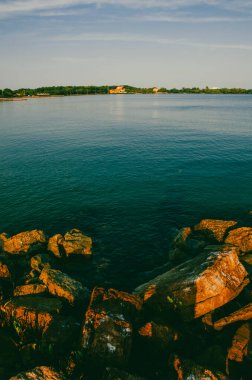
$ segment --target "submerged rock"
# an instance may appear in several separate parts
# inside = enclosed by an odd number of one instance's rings
[[[28,371],[20,373],[17,375],[10,378],[9,380],[66,380],[66,377],[62,374],[54,370],[53,368],[44,366],[40,366]]]
[[[68,301],[71,305],[84,304],[88,302],[89,296],[89,291],[83,287],[81,283],[73,279],[66,274],[58,270],[44,268],[42,271],[39,278],[48,288],[49,293],[56,296],[63,298]]]
[[[68,257],[74,255],[90,256],[92,253],[92,239],[84,234],[78,229],[74,229],[68,232],[63,236],[58,234],[50,238],[48,244],[48,250],[52,252],[55,256],[59,258],[64,257]]]
[[[0,238],[3,251],[10,254],[14,254],[18,255],[23,254],[32,253],[42,249],[46,247],[47,240],[45,235],[43,231],[39,230],[34,230],[30,231],[22,232],[9,238],[6,234],[0,234]]]
[[[89,356],[100,362],[109,365],[117,365],[121,366],[127,364],[131,351],[133,330],[132,329],[132,324],[137,314],[140,310],[142,305],[141,301],[138,297],[112,289],[106,290],[102,288],[95,288],[92,293],[90,305],[86,313],[82,336],[82,348],[87,351]]]
[[[225,241],[227,244],[231,244],[238,247],[242,253],[248,253],[252,252],[252,228],[248,227],[243,227],[230,231]]]
[[[202,233],[206,238],[210,240],[214,240],[220,243],[222,243],[227,232],[230,228],[235,226],[238,222],[234,221],[216,220],[214,219],[205,219],[201,220],[199,224],[198,224],[194,227],[194,231],[197,231]]]
[[[62,305],[61,301],[57,299],[52,298],[48,298],[36,296],[28,296],[24,297],[16,297],[7,302],[1,306],[1,310],[7,322],[14,327],[16,331],[19,335],[32,334],[36,332],[44,333],[57,314],[61,311]]]
[[[248,283],[247,273],[244,267],[239,261],[236,249],[228,247],[220,247],[219,250],[206,250],[205,253],[176,267],[145,284],[140,286],[135,290],[135,294],[140,295],[144,300],[144,305],[153,312],[165,317],[169,316],[171,311],[178,313],[182,319],[189,320],[199,317],[227,303],[237,296]]]

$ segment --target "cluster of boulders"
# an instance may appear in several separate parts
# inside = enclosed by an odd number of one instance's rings
[[[252,271],[252,227],[239,227],[236,221],[202,220],[198,225],[181,229],[171,243],[169,258],[175,267],[135,289],[132,294],[114,289],[96,287],[92,290],[62,271],[62,260],[70,260],[75,256],[82,257],[84,266],[89,265],[87,259],[92,253],[92,240],[77,229],[71,230],[64,235],[58,234],[48,239],[42,231],[27,231],[11,237],[0,233],[0,379],[47,380],[61,380],[65,379],[88,380],[241,380],[252,380],[252,289],[250,282]]]

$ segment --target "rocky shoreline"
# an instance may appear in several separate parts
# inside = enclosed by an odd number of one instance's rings
[[[208,219],[200,221],[196,226],[182,228],[171,243],[168,261],[173,262],[173,268],[137,287],[132,294],[117,290],[98,287],[91,289],[62,271],[61,261],[70,261],[77,256],[83,259],[83,266],[88,266],[92,251],[92,239],[76,229],[48,238],[43,231],[36,230],[24,232],[11,237],[4,233],[0,234],[0,379],[79,380],[222,380],[252,380],[252,287],[250,281],[252,274],[252,227],[240,227],[236,221],[212,220]]]

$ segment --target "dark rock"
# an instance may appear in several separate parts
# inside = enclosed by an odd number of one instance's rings
[[[210,240],[217,241],[218,243],[222,243],[227,232],[230,228],[234,227],[237,223],[236,221],[215,220],[213,219],[202,219],[201,222],[194,227],[194,231],[196,231],[202,233],[204,237]]]
[[[44,366],[40,366],[42,367],[35,367],[34,369],[24,372],[20,373],[17,375],[10,378],[9,380],[66,380],[66,377],[62,374],[61,373],[56,371],[52,368]]]
[[[177,380],[228,380],[228,377],[222,373],[218,371],[216,371],[203,367],[188,360],[181,360],[177,355],[174,360],[174,367],[177,373]]]
[[[248,227],[243,227],[230,231],[225,241],[227,244],[231,244],[238,247],[242,253],[251,253],[252,251],[252,228]]]
[[[82,304],[82,305],[87,303],[89,298],[89,291],[83,287],[81,283],[73,279],[66,274],[58,270],[44,268],[42,271],[39,278],[48,288],[48,291],[53,295],[63,298],[69,302],[69,304],[73,305]]]
[[[6,234],[0,234],[0,240],[2,241],[3,251],[7,253],[15,255],[28,254],[38,251],[46,247],[47,240],[45,235],[43,231],[37,230],[22,232],[9,238]]]
[[[66,349],[71,350],[71,347],[77,342],[81,332],[81,328],[80,324],[75,319],[71,317],[61,316],[55,316],[55,317],[43,335],[43,342],[47,344],[54,345],[54,347],[57,351],[59,350],[65,352]]]
[[[173,328],[167,325],[161,325],[152,321],[147,323],[143,326],[139,328],[138,332],[140,336],[144,343],[142,344],[150,344],[152,350],[158,347],[159,349],[163,349],[172,348],[173,346],[172,344],[180,339],[180,333]]]
[[[84,234],[78,229],[74,229],[68,232],[63,236],[58,234],[50,238],[48,244],[48,250],[52,252],[55,256],[59,258],[64,257],[68,257],[74,255],[90,256],[92,253],[92,239]]]
[[[163,274],[157,277],[146,284],[142,285],[135,290],[135,294],[137,294],[143,298],[145,308],[160,316],[167,318],[172,311],[180,315],[181,319],[188,320],[199,317],[227,303],[238,295],[249,282],[245,268],[239,261],[236,249],[228,247],[221,247],[219,250],[207,251],[199,256],[182,264]]]
[[[132,324],[137,314],[141,309],[142,304],[140,299],[136,296],[132,295],[112,289],[106,291],[102,288],[95,288],[92,293],[90,305],[86,313],[82,336],[82,348],[87,351],[89,356],[107,365],[126,365],[129,360],[132,344],[132,334],[133,336]]]
[[[144,380],[144,378],[138,376],[133,374],[131,374],[122,370],[114,368],[106,368],[104,375],[103,380]]]

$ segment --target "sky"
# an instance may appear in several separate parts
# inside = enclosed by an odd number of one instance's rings
[[[0,88],[16,88],[61,85],[129,85],[145,87],[162,86],[169,88],[194,87],[235,87],[252,88],[252,0],[32,0],[0,0]]]

